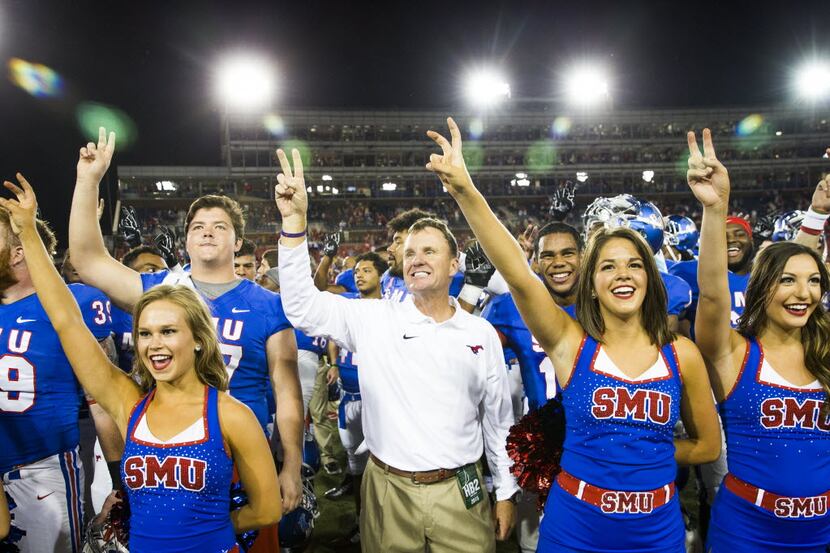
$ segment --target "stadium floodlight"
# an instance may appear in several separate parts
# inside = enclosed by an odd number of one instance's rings
[[[581,183],[585,183],[588,179],[589,178],[587,172],[578,172],[577,171],[576,176],[577,181]]]
[[[332,176],[327,174],[325,174],[321,177],[323,181],[332,181]]]
[[[175,182],[169,181],[159,181],[155,183],[157,191],[174,191],[178,188]]]
[[[517,179],[526,179],[527,177],[527,173],[521,172],[519,172],[515,174],[515,175]]]
[[[597,66],[584,65],[571,69],[566,76],[564,89],[567,99],[574,104],[586,106],[599,104],[610,100],[610,87],[608,78],[604,70]]]
[[[385,191],[394,191],[398,188],[397,187],[396,183],[392,182],[386,182],[382,183],[382,190]]]
[[[490,107],[506,99],[509,99],[511,95],[510,85],[505,78],[494,70],[486,69],[488,70],[479,70],[470,74],[466,79],[465,90],[466,97],[474,105],[480,107]]]
[[[642,177],[643,181],[647,183],[651,183],[654,179],[655,173],[653,170],[644,170],[642,173]]]
[[[809,100],[815,101],[830,98],[830,62],[814,60],[805,63],[798,68],[795,75],[795,89],[799,97]]]
[[[252,56],[239,56],[228,57],[220,65],[216,75],[216,83],[217,91],[226,108],[240,110],[254,110],[266,108],[273,98],[275,87],[273,69],[265,59]]]

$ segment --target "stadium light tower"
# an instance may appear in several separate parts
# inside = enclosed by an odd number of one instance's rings
[[[586,107],[593,106],[610,102],[610,87],[608,78],[605,71],[600,66],[581,65],[571,69],[565,76],[564,91],[569,102]]]
[[[472,72],[467,76],[465,83],[465,94],[470,103],[478,107],[485,108],[493,106],[511,97],[511,92],[510,85],[504,77],[496,71],[492,69],[485,69]]]
[[[252,56],[237,55],[225,59],[219,66],[216,76],[216,85],[218,94],[226,109],[233,110],[249,111],[267,108],[273,97],[275,89],[273,70],[269,63],[263,58]]]
[[[804,99],[812,101],[817,101],[830,98],[830,61],[825,61],[813,60],[802,64],[797,70],[795,74],[795,87],[797,95]]]

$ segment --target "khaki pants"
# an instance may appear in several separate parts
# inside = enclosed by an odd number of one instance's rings
[[[361,548],[364,553],[495,553],[495,531],[492,521],[490,503],[487,497],[469,510],[465,506],[455,477],[433,484],[414,484],[411,479],[386,472],[370,459],[363,477],[361,488],[362,509],[360,515]]]
[[[337,408],[335,403],[328,401],[328,387],[326,381],[327,365],[321,361],[318,365],[313,393],[309,405],[309,414],[314,425],[314,436],[319,448],[321,461],[323,465],[336,460],[341,449],[337,419]],[[330,415],[334,416],[333,420]]]

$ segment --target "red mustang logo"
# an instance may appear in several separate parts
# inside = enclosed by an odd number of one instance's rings
[[[471,350],[473,354],[477,354],[484,349],[482,345],[467,345],[467,347]]]

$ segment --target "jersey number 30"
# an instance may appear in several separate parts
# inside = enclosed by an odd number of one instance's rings
[[[35,399],[35,367],[26,359],[20,356],[7,354],[0,357],[0,411],[21,413],[26,411],[33,406]]]

